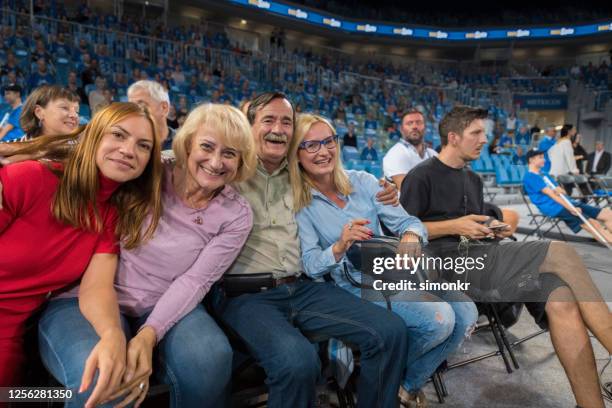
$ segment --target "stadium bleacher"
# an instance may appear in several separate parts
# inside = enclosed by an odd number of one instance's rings
[[[29,25],[28,4],[22,1],[11,1],[8,8],[3,9],[0,23],[2,84],[19,83],[25,90],[48,81],[68,85],[70,75],[76,75],[77,85],[86,96],[95,88],[93,82],[97,76],[105,77],[112,100],[126,100],[127,86],[133,81],[148,78],[161,82],[168,90],[178,113],[186,113],[194,106],[205,101],[238,104],[263,89],[280,89],[289,96],[299,111],[313,111],[333,119],[340,137],[344,134],[349,122],[355,125],[357,133],[357,150],[344,153],[346,168],[363,169],[380,176],[382,157],[394,143],[388,135],[392,125],[399,122],[399,113],[411,107],[419,108],[427,117],[425,141],[435,149],[440,143],[437,128],[440,118],[456,103],[487,106],[494,122],[503,123],[513,107],[507,101],[512,92],[567,92],[569,77],[583,82],[587,88],[601,91],[607,88],[612,69],[605,61],[598,66],[591,63],[583,66],[530,66],[523,72],[520,67],[478,66],[469,63],[411,62],[400,65],[380,61],[356,62],[341,54],[319,54],[303,49],[288,50],[283,46],[274,47],[267,53],[250,51],[231,41],[223,29],[215,26],[183,26],[163,28],[154,22],[143,23],[130,16],[119,19],[112,15],[92,11],[84,4],[70,11],[63,4],[53,3],[47,8],[39,1],[33,25]],[[475,171],[486,176],[494,175],[497,186],[509,188],[519,185],[525,168],[509,165],[513,147],[501,155],[484,153],[471,165]],[[359,152],[366,146],[366,137],[372,137],[380,160],[375,163],[361,163]],[[80,109],[81,123],[87,122],[93,112],[87,101],[82,99]],[[39,72],[38,59],[44,59],[48,68],[46,73]],[[599,107],[610,98],[604,91],[596,101]],[[0,116],[10,110],[8,105],[0,104]],[[516,129],[528,124],[518,119]],[[522,145],[524,152],[530,146]]]

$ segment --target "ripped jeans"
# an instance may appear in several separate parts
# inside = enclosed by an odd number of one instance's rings
[[[406,390],[413,392],[421,388],[436,369],[447,357],[458,349],[474,328],[478,317],[478,313],[475,305],[470,298],[460,292],[454,291],[438,291],[435,295],[427,292],[419,291],[404,291],[390,297],[392,310],[402,318],[406,324],[408,332],[408,349],[406,370],[403,385]],[[361,292],[358,287],[345,288],[357,296],[361,296]],[[386,302],[379,302],[374,303],[382,307],[387,308]]]

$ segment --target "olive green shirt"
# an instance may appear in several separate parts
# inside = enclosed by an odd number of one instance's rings
[[[289,173],[286,160],[284,160],[280,167],[270,175],[259,162],[256,174],[248,180],[238,184],[237,189],[248,201],[252,207],[254,225],[243,248],[234,264],[226,273],[235,274],[272,273],[275,279],[300,275],[302,270],[297,223],[294,216],[292,192],[289,180]]]

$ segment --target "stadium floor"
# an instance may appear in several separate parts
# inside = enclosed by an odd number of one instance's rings
[[[518,346],[514,351],[521,368],[508,375],[501,357],[497,356],[450,370],[444,377],[449,394],[444,404],[438,404],[433,386],[429,384],[425,390],[431,406],[453,408],[478,408],[482,407],[509,408],[562,408],[575,406],[569,383],[555,354],[547,332]],[[592,276],[612,309],[612,257],[607,249],[593,243],[571,243],[582,256]],[[485,330],[474,335],[466,342],[461,350],[450,359],[450,364],[495,350],[496,346],[493,334]],[[523,310],[519,321],[508,330],[510,342],[535,332],[539,329],[527,311]],[[599,371],[601,371],[610,358],[606,351],[597,341],[592,340]],[[612,381],[612,364],[610,364],[601,377],[602,383]],[[522,239],[523,235],[517,234],[518,239]],[[609,402],[605,407],[612,407]]]
[[[569,383],[551,344],[549,332],[545,332],[517,346],[514,350],[520,368],[508,375],[501,356],[495,356],[447,371],[443,377],[449,394],[443,404],[439,403],[433,386],[430,382],[424,388],[430,407],[451,408],[574,408],[575,404]],[[612,309],[612,257],[610,251],[594,242],[570,242],[582,256],[596,284],[600,289],[610,308]],[[497,346],[493,335],[487,328],[471,336],[449,361],[450,365],[497,350]],[[523,308],[519,321],[507,330],[510,343],[540,330],[528,312]],[[593,339],[592,342],[599,372],[601,373],[610,357],[598,341]],[[336,395],[329,390],[321,408],[336,406]],[[612,381],[612,363],[606,367],[601,378],[602,383]],[[516,234],[519,241],[525,237],[521,234]],[[606,408],[612,408],[612,403],[606,402]]]

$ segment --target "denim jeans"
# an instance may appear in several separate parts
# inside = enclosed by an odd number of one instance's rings
[[[232,351],[227,338],[212,318],[206,312],[202,305],[198,305],[195,309],[177,322],[158,344],[154,352],[154,374],[158,380],[170,386],[170,407],[221,407],[227,405],[231,375]],[[39,346],[42,359],[46,367],[58,381],[68,388],[73,390],[74,399],[66,404],[66,407],[82,407],[89,397],[95,386],[95,381],[84,394],[77,394],[86,360],[99,338],[93,328],[80,312],[77,299],[59,299],[51,301],[40,320],[39,327]],[[121,315],[122,325],[128,341],[139,326],[145,321],[146,315],[139,318],[131,318]],[[118,403],[120,399],[104,405],[110,407]]]
[[[381,407],[397,407],[397,397],[406,360],[407,334],[404,322],[397,316],[328,283],[317,283],[303,278],[298,281],[255,294],[247,294],[227,299],[216,306],[223,321],[240,336],[253,356],[266,372],[269,395],[267,406],[271,408],[286,407],[313,407],[315,400],[315,385],[320,372],[320,361],[315,349],[305,336],[334,337],[359,348],[361,353],[361,369],[358,381],[358,406],[370,408]]]
[[[474,328],[478,317],[478,313],[475,305],[464,293],[448,291],[439,291],[434,294],[418,291],[404,291],[391,297],[391,309],[405,321],[408,331],[408,351],[405,376],[403,385],[406,390],[413,392],[419,390],[436,369],[448,356],[456,351]],[[360,296],[360,289],[351,287],[351,293]],[[373,302],[382,307],[387,308],[386,302]]]

